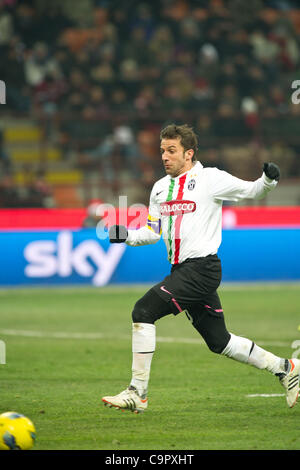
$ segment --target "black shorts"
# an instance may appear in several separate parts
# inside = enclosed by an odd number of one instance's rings
[[[163,281],[157,284],[150,289],[136,305],[133,314],[133,321],[144,321],[153,323],[160,318],[172,313],[175,315],[184,312],[195,328],[202,336],[211,350],[219,354],[225,348],[230,338],[230,334],[226,329],[222,306],[217,291],[221,281],[221,263],[217,255],[210,255],[202,258],[189,259],[180,264],[172,266],[170,275],[166,276]],[[139,318],[143,320],[136,320]]]
[[[222,306],[217,291],[220,284],[222,275],[221,268],[221,263],[217,255],[210,255],[203,258],[197,258],[189,259],[180,264],[172,266],[170,275],[166,276],[163,281],[155,285],[153,288],[158,295],[166,302],[170,305],[171,312],[175,315],[184,310],[188,310],[191,314],[194,310],[198,311],[204,307],[210,308],[214,311],[222,311]]]

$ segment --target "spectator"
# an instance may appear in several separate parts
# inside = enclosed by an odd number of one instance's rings
[[[129,101],[126,91],[121,87],[117,87],[119,88],[114,88],[111,93],[110,100],[110,108],[112,112],[120,113],[129,111],[133,108],[132,107]]]
[[[204,115],[200,115],[196,122],[195,131],[198,136],[199,140],[199,147],[200,151],[212,148],[214,148],[216,141],[215,129],[214,128],[213,121],[210,115],[206,114],[202,114]]]
[[[58,104],[67,92],[67,83],[61,76],[57,76],[55,73],[49,72],[45,76],[42,82],[37,85],[34,90],[33,100],[37,108],[41,108],[46,114],[52,114],[58,110]]]
[[[14,30],[18,35],[27,48],[32,48],[37,41],[40,41],[40,31],[39,20],[36,8],[29,3],[23,2],[18,4],[14,13],[13,20],[14,26]]]
[[[54,56],[54,60],[55,60],[62,75],[65,79],[69,78],[71,72],[75,67],[75,61],[74,57],[70,54],[66,47],[60,46],[58,46],[55,50],[53,54]]]
[[[25,63],[25,77],[28,84],[33,87],[40,85],[48,74],[51,74],[52,76],[59,77],[61,74],[58,64],[54,58],[50,54],[48,46],[45,43],[39,42],[35,44],[33,49]]]
[[[3,60],[0,64],[0,74],[1,78],[7,85],[6,90],[7,100],[7,106],[12,109],[19,111],[26,111],[30,110],[32,96],[30,92],[30,87],[26,84],[23,54],[18,50],[18,43],[11,42],[13,43],[3,53]]]
[[[45,171],[38,171],[32,178],[26,188],[26,195],[25,202],[22,202],[24,206],[33,208],[36,207],[53,207],[54,203],[52,191],[51,187],[48,183],[45,178]]]
[[[12,164],[9,153],[8,153],[4,147],[4,142],[3,133],[0,129],[0,163],[2,172],[6,174],[10,173],[10,172],[12,168]]]
[[[166,25],[162,25],[157,27],[152,36],[149,42],[149,51],[151,55],[153,61],[155,61],[161,52],[162,50],[172,58],[174,51],[174,39],[170,28]]]
[[[79,154],[79,166],[87,170],[99,170],[105,182],[112,185],[121,171],[128,170],[133,178],[138,178],[140,175],[137,163],[137,149],[132,130],[127,126],[119,126],[114,129],[113,133],[109,135],[101,141],[99,145],[87,151],[84,151]]]
[[[90,74],[91,81],[96,84],[100,85],[107,90],[112,90],[114,84],[116,79],[116,74],[113,66],[109,63],[100,63],[92,67]]]
[[[138,2],[137,8],[136,9],[136,13],[134,14],[132,20],[129,15],[130,20],[129,27],[133,29],[138,27],[144,29],[146,34],[146,39],[148,40],[152,37],[155,26],[155,22],[151,11],[151,7],[146,2],[142,3]]]
[[[141,113],[145,113],[146,112],[151,113],[155,111],[160,109],[161,104],[161,100],[157,94],[155,87],[153,85],[147,84],[142,87],[136,97],[134,101],[134,105],[135,109]]]
[[[93,111],[94,113],[94,117],[95,119],[100,118],[105,118],[107,115],[108,111],[108,107],[107,102],[105,98],[104,92],[101,86],[93,85],[95,86],[92,86],[88,94],[87,99],[87,103]]]
[[[4,208],[8,208],[21,207],[22,203],[19,192],[15,184],[12,176],[10,173],[6,173],[2,178],[0,182],[0,207]]]
[[[69,88],[71,93],[76,92],[77,92],[84,95],[84,94],[88,92],[90,84],[85,73],[80,70],[81,69],[75,66],[71,71],[69,77]]]
[[[123,60],[120,64],[119,70],[120,78],[120,82],[126,91],[128,95],[131,99],[134,97],[135,93],[139,87],[141,78],[139,68],[136,60],[128,58]]]
[[[0,29],[1,33],[0,38],[0,51],[4,46],[8,46],[12,38],[14,33],[14,29],[13,18],[11,14],[7,9],[4,4],[4,2],[0,2]]]
[[[264,35],[262,31],[256,29],[250,34],[249,41],[253,48],[253,57],[258,61],[263,63],[268,62],[276,61],[276,59],[279,53],[279,46],[274,42]]]
[[[224,140],[232,138],[238,139],[242,136],[248,135],[246,127],[244,123],[240,118],[238,114],[231,105],[227,104],[221,104],[218,108],[217,112],[217,116],[215,120],[215,130],[216,134],[219,139],[219,143],[222,139]]]
[[[149,64],[151,60],[151,55],[148,47],[147,34],[146,30],[141,26],[135,26],[132,30],[128,40],[124,42],[121,47],[122,49],[122,59],[129,58],[135,60],[142,66]]]

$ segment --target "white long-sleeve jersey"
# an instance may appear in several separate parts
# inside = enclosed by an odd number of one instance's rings
[[[261,199],[277,185],[277,181],[269,179],[264,173],[260,178],[253,182],[242,180],[216,168],[204,168],[200,162],[196,162],[194,166],[187,172],[174,178],[168,175],[162,178],[155,183],[151,191],[148,218],[145,226],[137,230],[129,230],[126,245],[137,246],[156,243],[162,235],[167,249],[168,257],[170,264],[178,264],[189,258],[205,257],[211,254],[216,254],[221,243],[222,235],[222,201],[238,201],[242,199]]]

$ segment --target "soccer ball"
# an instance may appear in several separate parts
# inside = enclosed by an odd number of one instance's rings
[[[21,414],[14,412],[5,412],[0,415],[0,450],[27,450],[32,448],[34,444],[36,433],[35,428],[32,421],[25,416]]]

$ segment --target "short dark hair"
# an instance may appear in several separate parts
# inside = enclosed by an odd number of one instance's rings
[[[192,127],[191,127],[186,124],[182,125],[170,124],[160,131],[160,140],[165,139],[180,139],[181,144],[185,151],[192,149],[194,150],[194,154],[192,160],[192,161],[196,161],[197,159],[198,143],[198,139]]]

